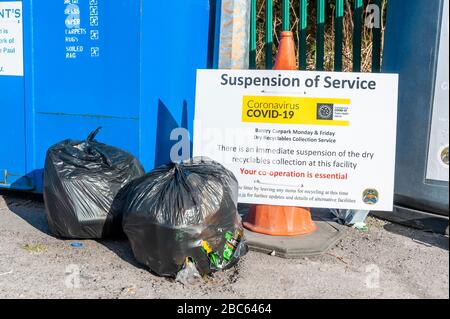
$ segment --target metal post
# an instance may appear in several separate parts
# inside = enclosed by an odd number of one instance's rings
[[[256,0],[222,0],[221,14],[220,31],[219,58],[218,67],[222,69],[248,69],[250,61],[249,62],[250,50],[253,50],[256,54],[256,28],[254,29],[252,41],[255,45],[250,46],[250,20],[251,4],[256,7]],[[254,17],[256,22],[256,11],[255,9]]]

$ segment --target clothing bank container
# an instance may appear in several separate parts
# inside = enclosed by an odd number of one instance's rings
[[[183,127],[192,133],[196,69],[207,68],[212,62],[216,2],[209,0],[36,0],[10,1],[0,0],[0,188],[42,192],[42,171],[47,148],[64,138],[81,139],[98,126],[104,127],[98,138],[102,142],[120,147],[139,157],[147,171],[166,162],[170,159],[170,147],[177,142],[170,139],[170,133],[174,128]]]

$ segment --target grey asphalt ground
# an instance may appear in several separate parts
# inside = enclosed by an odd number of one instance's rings
[[[288,260],[250,251],[236,267],[193,285],[185,286],[172,280],[155,276],[136,263],[127,240],[83,241],[83,248],[75,248],[70,245],[75,241],[64,241],[51,236],[46,222],[43,202],[33,196],[7,193],[0,193],[0,298],[221,298],[449,298],[449,239],[445,236],[407,228],[377,219],[368,218],[369,232],[365,233],[350,228],[344,238],[329,252],[319,257],[294,260]]]

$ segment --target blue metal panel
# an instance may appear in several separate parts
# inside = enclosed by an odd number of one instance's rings
[[[53,144],[68,137],[78,139],[84,138],[89,131],[98,126],[105,127],[100,137],[102,141],[121,147],[137,155],[139,150],[139,50],[140,6],[138,1],[115,0],[113,5],[107,0],[80,0],[77,5],[80,13],[80,28],[68,28],[64,22],[68,15],[65,10],[70,6],[62,0],[55,4],[49,5],[47,1],[33,1],[32,6],[33,28],[32,32],[33,68],[32,76],[33,88],[32,108],[34,113],[34,122],[33,143],[26,144],[29,152],[35,154],[35,161],[31,165],[39,170],[42,166],[47,148]],[[90,32],[96,32],[95,38]],[[92,8],[96,8],[93,16]],[[37,188],[40,192],[40,182]]]
[[[215,8],[215,0],[142,1],[136,0],[55,0],[51,2],[44,0],[23,0],[24,22],[24,77],[5,77],[0,75],[0,117],[2,124],[2,133],[0,137],[0,188],[27,189],[42,190],[42,169],[47,148],[58,141],[68,138],[82,139],[93,129],[100,125],[104,128],[98,138],[103,142],[118,146],[138,156],[148,170],[168,160],[171,146],[177,141],[170,141],[170,130],[181,125],[192,131],[196,69],[205,68],[212,63],[211,48],[211,34],[214,30],[211,8]],[[2,184],[2,169],[15,174],[8,177],[8,182]]]
[[[16,182],[16,188],[21,189],[27,189],[32,188],[26,179],[20,179],[20,186],[17,181],[26,174],[25,157],[25,130],[24,87],[23,77],[11,76],[0,76],[0,172],[0,187],[10,185]]]
[[[25,190],[32,188],[31,181],[22,177],[26,175],[25,134],[25,110],[24,87],[24,78],[21,76],[5,76],[0,74],[0,187],[9,187],[14,184],[15,188]],[[9,38],[7,34],[2,33],[1,39]],[[0,54],[0,59],[4,58],[5,54]],[[0,0],[4,3],[7,1]]]
[[[141,61],[142,65],[141,84],[141,134],[142,144],[146,146],[141,149],[141,157],[146,168],[152,168],[168,162],[171,146],[177,141],[170,141],[170,132],[177,127],[183,127],[189,130],[192,137],[196,78],[196,69],[208,67],[208,41],[210,34],[210,1],[200,0],[188,1],[161,1],[142,1],[142,28]]]

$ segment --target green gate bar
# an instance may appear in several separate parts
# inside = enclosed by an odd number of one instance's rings
[[[316,71],[324,71],[324,41],[325,19],[325,0],[317,0],[317,7],[316,30]]]
[[[382,17],[383,13],[382,11],[381,0],[374,0],[373,4],[377,6],[378,8],[378,12],[380,16],[374,18],[379,20],[380,25],[375,25],[372,29],[372,42],[373,40],[372,47],[372,72],[377,73],[381,71],[381,46],[382,38],[381,40]]]
[[[265,17],[266,21],[265,22],[265,64],[266,69],[272,69],[273,67],[273,0],[266,0]]]
[[[282,31],[290,31],[290,0],[282,0]]]
[[[300,17],[299,26],[299,46],[298,50],[299,56],[299,70],[306,70],[307,66],[307,41],[308,11],[307,12],[308,4],[308,0],[300,0],[299,11],[299,19]]]
[[[251,0],[251,8],[250,25],[251,29],[250,34],[250,55],[249,68],[252,69],[256,69],[257,65],[256,57],[257,51],[257,24],[256,26],[257,20],[257,0]]]
[[[353,72],[361,72],[361,48],[362,44],[361,39],[362,17],[363,0],[354,0],[354,21],[353,44]]]
[[[334,65],[334,71],[342,71],[343,47],[343,27],[344,5],[344,0],[336,0],[335,15],[335,28],[334,33],[335,31]]]

